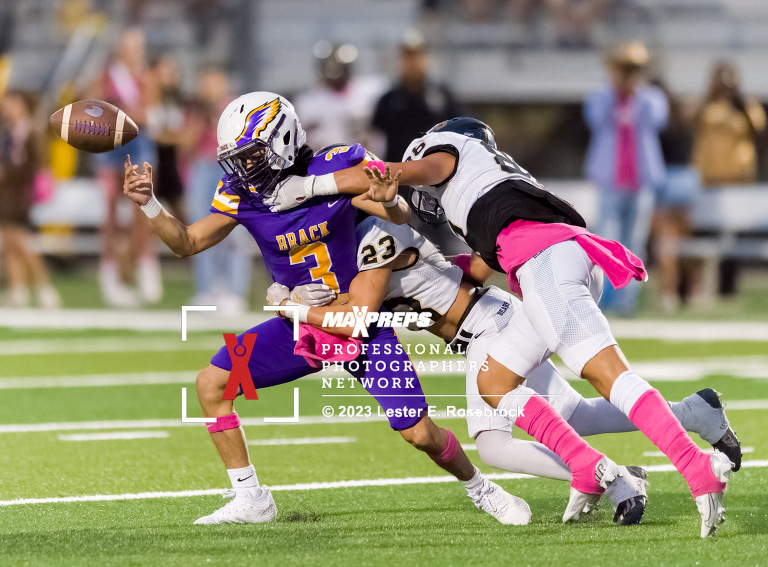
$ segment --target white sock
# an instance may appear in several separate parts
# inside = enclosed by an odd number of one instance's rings
[[[509,431],[493,430],[481,431],[475,440],[479,456],[488,465],[510,471],[569,481],[573,478],[570,469],[557,455],[543,445],[534,441],[515,439]]]
[[[474,475],[470,480],[462,482],[467,492],[471,494],[479,492],[482,487],[485,480],[480,470],[476,467],[474,467]]]
[[[254,465],[250,464],[249,466],[235,469],[227,469],[227,473],[229,476],[232,486],[235,490],[248,489],[258,489],[259,485]],[[259,491],[253,490],[254,494]]]
[[[610,396],[610,403],[620,409],[627,417],[641,396],[648,391],[653,389],[649,383],[637,375],[630,371],[625,371],[616,379],[611,389]]]
[[[579,435],[583,437],[597,434],[636,431],[637,428],[620,409],[604,398],[582,398],[570,417],[567,421]]]
[[[528,387],[521,385],[502,396],[498,404],[497,410],[506,410],[508,416],[517,416],[522,415],[522,411],[532,396],[536,395],[535,391]],[[514,423],[516,419],[510,418],[510,422]]]

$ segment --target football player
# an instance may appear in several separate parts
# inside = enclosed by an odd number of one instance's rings
[[[491,274],[491,270],[478,255],[459,255],[455,265],[450,264],[430,241],[405,224],[398,226],[371,216],[358,225],[358,274],[350,286],[349,303],[331,307],[306,307],[304,318],[311,324],[322,327],[325,315],[331,312],[351,312],[364,306],[371,312],[384,308],[390,311],[411,311],[429,315],[430,325],[425,329],[445,340],[451,349],[467,357],[466,384],[469,435],[475,439],[480,457],[489,464],[507,470],[566,480],[572,480],[570,470],[558,456],[538,443],[511,438],[511,420],[495,414],[478,393],[477,375],[491,345],[498,340],[506,326],[525,316],[518,299],[494,286],[482,288],[482,284]],[[581,435],[635,431],[635,427],[624,414],[603,398],[585,399],[568,384],[550,361],[545,361],[527,375],[524,385],[546,398],[564,419]],[[714,445],[729,432],[728,420],[714,390],[705,389],[669,406],[687,429],[696,433]],[[642,515],[645,502],[645,475],[643,469],[620,467],[622,475],[607,490],[616,510],[614,521],[623,525],[637,523]],[[388,167],[384,176],[376,170],[373,184],[396,183]],[[353,327],[343,326],[327,330],[348,335],[353,331]]]
[[[736,466],[724,451],[709,455],[695,445],[658,391],[632,371],[613,337],[607,321],[597,305],[606,276],[617,289],[634,279],[647,279],[643,263],[621,244],[587,232],[584,220],[571,205],[545,190],[533,176],[497,147],[492,129],[476,119],[460,117],[438,124],[424,136],[413,141],[404,155],[405,163],[393,164],[393,169],[402,171],[402,183],[413,186],[418,197],[424,192],[444,211],[453,232],[495,269],[506,273],[510,289],[522,296],[522,308],[526,316],[521,325],[507,325],[501,340],[489,348],[487,364],[478,374],[479,392],[492,407],[510,410],[522,404],[526,414],[514,423],[559,454],[572,470],[570,510],[577,514],[602,490],[601,479],[616,472],[611,462],[584,442],[571,428],[561,426],[562,418],[540,395],[523,385],[524,377],[555,352],[573,372],[589,381],[601,395],[625,414],[671,461],[686,480],[701,516],[701,538],[713,534],[723,519],[722,499],[731,469]],[[268,202],[274,210],[283,210],[311,198],[318,178],[290,179]],[[362,172],[347,170],[323,178],[324,187],[343,193],[362,193],[369,190],[368,179]],[[735,453],[740,453],[737,439],[731,434],[722,443]]]
[[[272,213],[263,201],[281,181],[292,175],[320,175],[350,166],[362,168],[367,154],[361,146],[341,147],[313,155],[291,103],[275,93],[257,92],[241,96],[226,107],[218,123],[218,159],[225,172],[215,191],[210,215],[188,227],[168,213],[153,195],[151,166],[145,161],[142,172],[126,158],[124,192],[148,216],[155,232],[178,256],[189,256],[210,248],[226,237],[238,223],[244,225],[258,244],[273,280],[292,287],[298,299],[314,300],[331,291],[342,302],[357,271],[355,256],[355,222],[358,210],[400,223],[409,219],[409,207],[390,194],[384,202],[374,202],[363,196],[349,198],[330,195],[285,214]],[[427,406],[418,378],[391,328],[372,331],[367,341],[372,346],[347,368],[356,379],[371,375],[380,362],[393,380],[369,380],[368,390],[387,413],[391,425],[402,437],[463,483],[473,503],[503,523],[527,523],[531,513],[525,503],[484,478],[468,460],[451,431],[436,426],[425,413]],[[222,398],[233,364],[228,348],[223,346],[197,378],[196,389],[204,415],[217,420],[207,426],[234,488],[224,495],[233,499],[220,509],[196,521],[197,525],[273,521],[278,511],[268,487],[260,486],[233,401]],[[290,322],[277,317],[238,335],[238,348],[243,349],[246,334],[254,341],[248,367],[256,389],[289,382],[317,371],[318,367],[294,352],[293,328]],[[317,186],[315,194],[323,194],[323,188]]]

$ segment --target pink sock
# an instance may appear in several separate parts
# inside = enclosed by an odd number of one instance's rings
[[[694,498],[703,494],[725,490],[725,484],[719,481],[712,471],[709,456],[697,447],[682,427],[659,392],[653,388],[643,393],[633,406],[628,417],[672,462],[676,468],[685,478],[693,494]]]
[[[574,430],[540,394],[533,393],[524,405],[522,413],[514,420],[516,425],[561,457],[571,470],[572,476],[571,486],[580,492],[601,494],[604,490],[595,479],[595,468],[598,461],[605,456],[593,448],[583,439]],[[524,387],[519,387],[503,398],[498,407],[516,403],[513,397],[508,400],[503,399],[512,394],[521,395],[520,389]],[[518,402],[522,403],[525,399],[518,396]]]

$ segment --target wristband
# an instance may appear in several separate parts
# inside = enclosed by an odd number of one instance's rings
[[[149,219],[153,218],[159,215],[164,209],[163,205],[158,201],[153,194],[149,201],[144,205],[139,207]]]
[[[367,165],[369,169],[373,170],[374,168],[378,170],[384,176],[386,169],[385,162],[380,160],[372,160],[367,162],[366,166]]]
[[[382,202],[382,205],[386,208],[393,208],[397,206],[399,204],[400,196],[399,194],[396,194],[394,198],[390,201],[386,201]]]
[[[296,318],[300,323],[307,323],[307,318],[310,306],[301,304],[288,300],[282,306],[297,306],[298,308]],[[287,311],[283,313],[287,316]],[[291,310],[295,313],[297,311]]]
[[[311,184],[308,196],[321,196],[338,194],[338,188],[333,173],[323,174],[325,175],[312,176],[307,180],[311,179]]]

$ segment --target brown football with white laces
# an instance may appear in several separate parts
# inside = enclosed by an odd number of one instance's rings
[[[138,133],[138,128],[134,121],[121,110],[115,106],[107,102],[99,100],[82,100],[74,102],[55,112],[50,118],[49,123],[53,131],[70,145],[78,149],[94,153],[101,153],[110,151],[120,147],[135,139]]]

